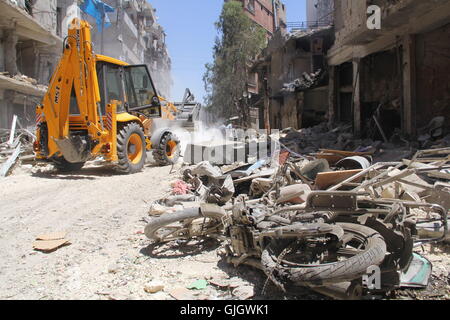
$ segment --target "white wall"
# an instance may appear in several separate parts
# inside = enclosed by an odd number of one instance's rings
[[[317,21],[318,17],[317,14],[317,10],[314,5],[317,3],[317,0],[307,0],[307,5],[306,3],[307,9],[307,20],[308,22],[312,22]]]

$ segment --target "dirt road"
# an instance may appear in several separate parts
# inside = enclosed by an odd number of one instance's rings
[[[232,288],[237,287],[237,291],[219,289],[211,285],[201,290],[191,290],[186,299],[240,299],[253,292],[256,298],[303,299],[323,299],[324,297],[306,289],[287,296],[271,286],[263,293],[266,278],[261,272],[245,267],[235,268],[223,262],[217,254],[220,244],[211,240],[183,243],[174,242],[160,246],[154,244],[142,233],[146,223],[143,219],[147,217],[151,202],[164,196],[170,190],[170,183],[179,177],[176,170],[170,175],[171,167],[147,166],[143,172],[132,175],[117,175],[110,169],[91,164],[74,174],[58,174],[51,168],[24,171],[20,168],[11,176],[0,181],[0,299],[174,299],[171,295],[174,289],[184,289],[197,280],[203,279],[229,283]],[[405,298],[418,298],[424,294],[423,298],[446,299],[449,287],[446,281],[450,256],[447,250],[431,253],[426,250],[434,265],[432,284],[427,292],[407,293]],[[58,231],[66,231],[71,244],[48,254],[33,250],[32,243],[38,235]],[[162,284],[164,289],[156,293],[149,293],[144,290],[156,282]],[[234,292],[244,292],[240,297]]]
[[[180,263],[180,258],[176,263],[168,264],[166,259],[150,258],[148,250],[149,241],[142,233],[146,223],[141,219],[146,218],[150,202],[163,196],[168,189],[171,181],[176,178],[176,173],[169,174],[171,167],[146,167],[144,172],[133,175],[118,175],[109,169],[91,165],[76,174],[58,174],[53,171],[17,173],[0,181],[0,299],[123,299],[134,298],[165,299],[171,297],[165,292],[150,295],[144,291],[144,286],[152,279],[162,280],[168,287],[183,286],[204,275],[205,270],[212,272],[217,268],[217,258],[213,249],[196,258],[186,257],[191,263]],[[49,254],[33,251],[32,244],[37,235],[56,231],[67,231],[71,244]],[[196,259],[204,259],[194,266]],[[183,279],[176,278],[183,273]]]

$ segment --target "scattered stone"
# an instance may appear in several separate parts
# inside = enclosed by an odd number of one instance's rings
[[[189,290],[185,288],[176,288],[169,291],[170,296],[177,300],[193,300],[193,296],[190,290]]]
[[[151,294],[164,290],[164,285],[162,282],[154,280],[154,281],[149,282],[148,284],[144,286],[144,291]]]
[[[109,266],[108,269],[108,273],[110,273],[114,274],[118,272],[119,268],[120,267],[116,264],[113,264]]]
[[[253,286],[241,286],[236,288],[232,291],[232,293],[233,295],[239,298],[239,300],[246,300],[252,298],[254,295],[254,290]]]

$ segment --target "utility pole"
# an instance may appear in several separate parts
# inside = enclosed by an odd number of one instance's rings
[[[102,22],[101,39],[101,52],[103,56],[104,54],[104,35],[105,19],[105,11],[103,8],[102,13]]]

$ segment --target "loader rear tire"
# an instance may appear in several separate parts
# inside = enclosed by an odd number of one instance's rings
[[[84,166],[85,162],[77,163],[71,163],[67,161],[64,157],[57,157],[59,158],[54,158],[53,157],[52,162],[56,169],[61,172],[72,172],[79,171]]]
[[[136,123],[130,123],[120,130],[117,135],[117,144],[118,164],[117,169],[120,173],[131,174],[141,171],[145,164],[146,158],[146,145],[144,133],[141,127]]]
[[[178,138],[175,134],[168,132],[163,135],[158,145],[154,147],[153,155],[154,159],[158,165],[163,166],[171,165],[177,163],[179,159],[180,155],[180,142]]]

